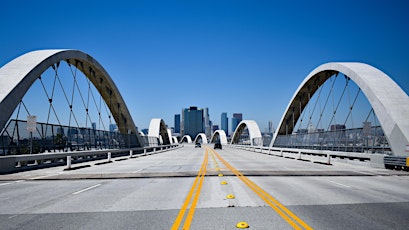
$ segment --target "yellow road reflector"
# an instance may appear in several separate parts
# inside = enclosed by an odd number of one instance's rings
[[[238,223],[237,223],[236,227],[241,229],[248,228],[249,228],[249,227],[248,223],[244,222],[240,222]]]
[[[300,229],[302,228],[306,230],[312,230],[312,228],[277,200],[253,182],[232,166],[225,160],[215,151],[211,150],[219,160],[245,184],[259,196],[263,200],[274,210],[290,225],[295,229]]]
[[[226,185],[229,184],[225,181],[222,181],[221,184],[222,185]]]
[[[218,174],[219,177],[223,177],[223,174],[219,173],[221,174]]]
[[[228,199],[235,199],[235,196],[233,194],[229,194],[225,197]]]

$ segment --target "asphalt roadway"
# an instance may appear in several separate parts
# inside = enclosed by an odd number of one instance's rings
[[[182,148],[157,154],[132,158],[123,157],[114,160],[110,163],[103,161],[83,163],[75,166],[74,170],[64,170],[64,166],[23,172],[0,176],[0,229],[189,229],[238,229],[236,225],[253,229],[409,229],[409,173],[405,172],[371,168],[363,165],[338,162],[328,165],[274,156],[226,147],[222,150],[212,151],[212,146],[196,148],[192,145],[186,145]]]

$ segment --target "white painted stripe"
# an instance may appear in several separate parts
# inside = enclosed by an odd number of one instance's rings
[[[336,182],[329,180],[327,180],[327,181],[332,183],[338,185],[346,187],[351,188],[351,186],[346,185]]]
[[[26,180],[19,180],[17,181],[4,183],[0,184],[0,186],[7,185],[14,183],[24,182]]]
[[[136,173],[142,171],[144,169],[141,169],[137,170],[132,172],[132,173]]]
[[[97,184],[97,185],[92,186],[81,190],[73,193],[71,194],[76,195],[78,194],[89,190],[97,187],[101,186],[101,184]]]
[[[34,180],[43,178],[52,176],[54,175],[47,175],[43,176],[40,176],[32,178],[30,179]]]
[[[367,172],[359,171],[353,171],[355,172],[366,175],[371,175],[371,176],[376,174]]]
[[[0,186],[2,186],[11,184],[13,183],[4,183],[0,184]]]

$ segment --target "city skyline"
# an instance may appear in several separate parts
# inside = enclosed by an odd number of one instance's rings
[[[228,120],[229,122],[228,116],[226,112],[221,113],[221,119],[220,123],[218,123],[212,120],[208,114],[210,109],[209,108],[209,107],[200,108],[196,106],[191,105],[190,107],[182,109],[182,114],[185,114],[187,110],[192,110],[192,109],[201,111],[203,115],[202,119],[203,127],[203,132],[206,136],[210,137],[213,132],[213,127],[217,127],[222,130],[225,130],[225,131],[228,136],[233,133],[234,133],[236,126],[243,120],[242,117],[243,117],[242,113],[232,113],[231,122],[233,123],[230,125],[228,125]],[[181,135],[183,128],[181,127],[185,124],[180,119],[181,118],[180,114],[174,114],[174,122],[172,127],[170,124],[166,124],[170,128],[174,128],[175,132],[176,133],[180,133]],[[227,119],[226,120],[224,124],[223,119]],[[176,132],[176,130],[180,130],[180,132]],[[225,129],[225,128],[227,128],[227,133]],[[176,125],[179,124],[179,127]],[[230,129],[228,128],[231,127]]]
[[[407,2],[369,1],[347,1],[332,3],[317,1],[291,3],[230,1],[193,3],[189,2],[178,3],[139,1],[112,5],[108,3],[74,2],[83,6],[64,11],[68,6],[62,2],[45,3],[28,2],[23,5],[13,1],[2,4],[3,12],[0,16],[3,30],[8,32],[0,38],[1,51],[0,67],[26,52],[39,49],[68,48],[84,51],[96,59],[109,73],[121,93],[139,130],[149,127],[151,118],[162,118],[171,127],[175,114],[180,113],[181,108],[191,105],[204,105],[210,108],[209,115],[214,124],[218,124],[221,112],[226,112],[230,115],[238,111],[244,114],[246,119],[255,120],[262,131],[267,129],[270,120],[276,128],[286,108],[298,86],[311,71],[323,63],[342,61],[364,62],[374,66],[389,75],[405,92],[409,91],[408,65],[409,55],[409,19]]]

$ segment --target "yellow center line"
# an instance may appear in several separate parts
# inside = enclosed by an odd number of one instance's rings
[[[189,211],[186,217],[185,222],[183,226],[183,229],[189,229],[194,213],[200,194],[200,193],[206,172],[208,161],[208,150],[206,150],[204,159],[202,163],[201,167],[189,192],[178,214],[171,229],[173,230],[177,230],[181,224],[182,221],[188,207],[190,203],[191,203],[191,206],[190,205]],[[195,193],[192,204],[191,201],[194,193]]]
[[[274,210],[295,229],[303,229],[298,225],[300,225],[305,229],[312,229],[312,228],[282,204],[261,188],[253,182],[232,166],[225,160],[215,151],[211,149],[212,153],[214,153],[221,162],[228,168],[241,180],[251,189]]]
[[[195,210],[200,194],[200,193],[204,179],[208,162],[208,152],[206,149],[206,153],[204,162],[204,166],[202,170],[202,172],[200,176],[200,180],[199,185],[196,191],[195,196],[192,202],[191,208],[190,208],[184,224],[183,229],[187,229],[186,230],[190,228],[190,226]]]

